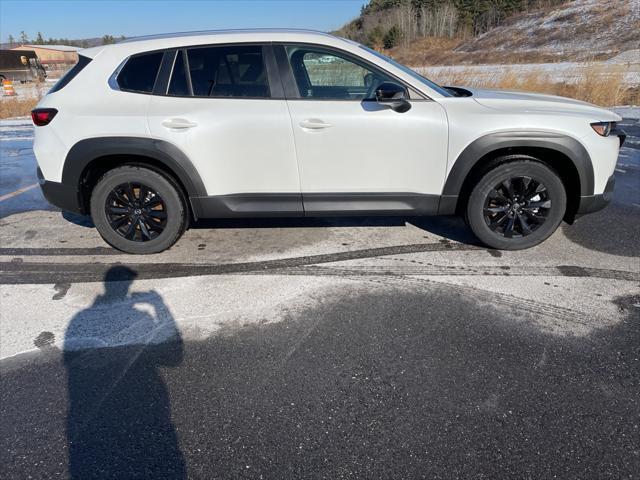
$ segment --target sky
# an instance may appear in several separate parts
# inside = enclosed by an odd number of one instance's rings
[[[368,0],[63,0],[0,0],[0,40],[5,43],[10,34],[17,40],[21,31],[25,31],[30,39],[34,39],[39,31],[44,37],[77,39],[99,37],[106,34],[117,36],[124,35],[128,37],[160,33],[229,28],[253,28],[266,27],[304,28],[328,31],[338,28],[358,15],[361,7]]]

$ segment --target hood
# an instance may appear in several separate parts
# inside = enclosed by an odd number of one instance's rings
[[[621,117],[608,110],[586,102],[568,98],[550,95],[529,93],[516,91],[496,90],[488,90],[467,88],[472,94],[472,98],[481,105],[492,109],[516,112],[546,113],[555,114],[571,114],[585,116],[595,121],[620,121]]]

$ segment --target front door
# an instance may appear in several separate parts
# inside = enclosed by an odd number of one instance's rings
[[[305,211],[310,213],[377,212],[435,213],[445,177],[447,150],[447,122],[444,110],[438,103],[423,98],[411,102],[413,107],[403,114],[375,102],[375,88],[385,81],[399,82],[376,67],[347,53],[321,46],[288,45],[276,47],[280,63],[289,62],[295,99],[287,92],[289,110],[292,120]]]

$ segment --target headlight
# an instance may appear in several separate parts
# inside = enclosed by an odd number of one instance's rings
[[[596,122],[591,124],[591,126],[595,132],[601,136],[605,137],[609,136],[611,131],[616,128],[616,122]]]

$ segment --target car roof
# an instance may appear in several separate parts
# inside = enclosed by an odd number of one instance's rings
[[[111,45],[99,46],[86,49],[79,51],[81,55],[93,58],[104,50],[118,51],[128,55],[141,52],[170,48],[182,47],[192,45],[200,45],[237,42],[275,42],[279,41],[288,42],[315,43],[337,46],[354,43],[350,41],[324,32],[300,29],[284,29],[270,28],[268,29],[250,29],[216,30],[170,33],[130,38]]]
[[[271,37],[276,37],[283,34],[294,35],[337,38],[334,36],[325,32],[306,29],[265,28],[258,28],[254,29],[227,29],[198,31],[167,33],[129,38],[117,43],[127,43],[154,40],[173,39],[196,37],[240,36],[249,36],[254,37],[257,35],[264,35],[266,40],[271,40]]]

